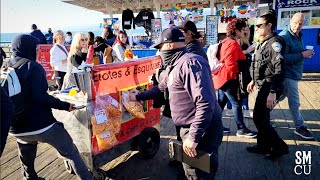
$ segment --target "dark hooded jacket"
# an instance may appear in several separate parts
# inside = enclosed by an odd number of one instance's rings
[[[201,56],[207,60],[208,60],[208,58],[202,46],[198,40],[193,40],[187,44],[186,45],[186,46],[189,51],[190,52]]]
[[[29,34],[31,35],[39,40],[39,44],[47,44],[47,42],[46,38],[43,33],[39,30],[35,30]]]
[[[38,44],[38,40],[32,36],[22,34],[24,35],[18,35],[12,42],[13,58],[9,60],[8,66],[12,65],[21,60],[22,58],[26,58],[30,60],[30,62],[25,64],[19,69],[16,72],[19,78],[22,89],[21,93],[22,93],[24,97],[25,109],[23,112],[15,117],[11,124],[10,132],[14,134],[21,133],[36,131],[44,128],[58,121],[53,117],[51,108],[63,110],[68,110],[70,105],[69,103],[63,102],[51,96],[47,93],[48,85],[46,78],[46,73],[42,66],[36,62],[36,49]]]

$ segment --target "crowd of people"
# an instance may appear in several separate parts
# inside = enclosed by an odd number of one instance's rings
[[[270,113],[279,101],[287,95],[291,112],[297,129],[293,132],[305,139],[313,139],[315,135],[307,129],[299,110],[298,80],[302,77],[304,59],[313,57],[314,52],[304,48],[300,31],[305,21],[303,13],[296,13],[292,18],[288,27],[278,35],[275,31],[277,20],[274,9],[267,13],[258,17],[254,28],[259,37],[259,44],[255,47],[251,44],[248,37],[249,32],[247,23],[242,19],[235,19],[227,24],[227,36],[221,43],[221,47],[218,53],[219,60],[222,64],[219,70],[211,76],[211,71],[207,60],[211,58],[205,56],[200,45],[196,42],[197,36],[197,31],[193,22],[185,22],[178,28],[172,26],[163,31],[158,42],[153,46],[159,50],[158,54],[162,59],[162,66],[158,75],[156,86],[149,90],[141,93],[135,91],[130,93],[130,99],[141,101],[152,99],[157,99],[164,94],[168,102],[165,106],[167,117],[172,118],[177,130],[177,139],[183,142],[183,150],[188,156],[195,157],[198,149],[213,155],[211,160],[212,168],[209,174],[182,162],[186,179],[213,179],[217,170],[218,162],[218,149],[222,139],[222,132],[230,132],[229,128],[223,127],[221,120],[222,112],[226,103],[230,100],[234,118],[238,129],[236,133],[237,137],[252,138],[257,137],[257,145],[245,147],[249,153],[263,154],[268,160],[274,160],[289,153],[289,147],[280,137],[270,122]],[[248,117],[252,117],[258,133],[248,129],[243,120],[244,116],[242,110],[243,100],[247,100],[248,94],[253,92],[256,86],[258,90],[253,111]],[[250,74],[250,77],[245,78],[248,83],[239,80],[239,74]],[[245,110],[248,110],[247,102],[245,102]],[[241,88],[248,92],[242,94]],[[215,89],[218,90],[218,97],[216,97]],[[253,58],[250,57],[253,51]]]
[[[200,37],[195,24],[190,21],[184,21],[180,27],[172,25],[163,31],[156,43],[152,47],[157,49],[162,61],[161,68],[155,76],[155,86],[151,89],[143,92],[135,91],[130,91],[130,99],[140,101],[152,99],[156,101],[164,97],[164,108],[163,115],[172,119],[176,127],[178,140],[182,141],[184,153],[194,158],[199,150],[212,154],[210,174],[182,162],[186,179],[214,179],[218,166],[219,159],[218,150],[222,141],[223,133],[230,133],[230,129],[222,124],[222,112],[228,102],[237,126],[236,136],[243,138],[257,138],[257,144],[246,148],[249,153],[263,154],[267,159],[274,160],[289,152],[289,147],[279,136],[277,132],[270,123],[270,113],[279,101],[287,97],[296,128],[294,133],[305,139],[314,139],[314,134],[309,131],[299,110],[300,103],[298,89],[298,82],[302,76],[304,59],[314,56],[313,50],[305,50],[302,41],[301,29],[304,25],[305,19],[303,13],[297,13],[293,15],[289,26],[278,35],[275,31],[277,20],[274,9],[258,17],[254,28],[259,37],[259,43],[254,46],[250,40],[250,31],[247,22],[243,19],[234,19],[228,23],[226,38],[222,41],[217,57],[222,64],[219,70],[212,74],[209,64],[210,59],[197,39]],[[77,69],[83,62],[93,63],[95,54],[105,54],[106,49],[111,48],[112,62],[126,61],[124,54],[125,50],[130,49],[126,32],[121,30],[115,36],[109,27],[105,28],[102,36],[95,36],[91,31],[87,34],[77,33],[73,36],[70,32],[64,33],[60,30],[53,33],[50,28],[45,36],[33,23],[31,35],[19,35],[12,42],[13,58],[8,62],[8,66],[13,65],[25,58],[29,59],[28,65],[22,66],[17,75],[21,77],[22,91],[28,104],[23,112],[13,118],[13,108],[5,91],[1,88],[1,111],[6,110],[5,116],[1,113],[1,154],[4,147],[3,140],[9,130],[9,123],[3,123],[6,118],[10,124],[10,132],[17,140],[23,174],[26,179],[38,178],[37,174],[34,169],[34,163],[38,142],[45,142],[57,149],[59,153],[70,161],[75,172],[80,179],[93,179],[81,157],[70,136],[61,123],[53,117],[51,108],[69,111],[74,110],[73,104],[67,103],[48,95],[47,90],[48,85],[45,76],[45,72],[42,66],[35,62],[36,56],[36,46],[40,44],[53,43],[50,53],[50,63],[54,70],[59,90],[78,84]],[[252,114],[248,109],[248,94],[253,92],[257,87],[258,91]],[[250,130],[244,122],[244,117],[249,117],[253,119],[257,132]],[[69,53],[65,45],[70,45]],[[242,77],[247,81],[239,81]]]
[[[125,50],[131,50],[131,48],[128,41],[128,37],[125,31],[119,31],[117,36],[113,34],[110,28],[108,27],[103,29],[102,36],[95,36],[93,32],[88,32],[87,35],[80,33],[76,33],[73,37],[71,32],[63,33],[63,31],[59,30],[54,33],[52,39],[53,45],[50,51],[50,64],[54,70],[54,76],[57,82],[56,86],[58,90],[75,85],[79,82],[75,73],[79,72],[78,68],[82,63],[91,64],[100,64],[100,58],[103,58],[103,64],[109,63],[125,61],[130,59],[125,57]],[[41,36],[35,37],[37,36],[30,34],[38,39],[41,44],[40,38]],[[68,51],[66,46],[70,46],[70,51]],[[37,34],[41,34],[41,31],[37,30]],[[98,62],[95,62],[95,57]],[[67,74],[67,77],[64,76]]]

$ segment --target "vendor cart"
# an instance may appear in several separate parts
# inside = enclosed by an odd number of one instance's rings
[[[93,113],[93,106],[96,100],[97,95],[102,94],[111,94],[121,105],[121,91],[126,91],[131,88],[142,87],[146,90],[152,88],[152,83],[149,83],[150,76],[160,67],[161,61],[159,56],[149,57],[125,62],[101,65],[95,66],[91,68],[86,67],[83,72],[78,73],[79,80],[79,86],[80,92],[73,96],[66,93],[55,94],[56,98],[78,105],[84,105],[87,107],[70,112],[55,110],[53,108],[53,113],[56,119],[64,124],[64,126],[72,138],[74,143],[78,149],[88,167],[96,179],[105,179],[106,173],[98,168],[131,149],[133,142],[136,144],[141,155],[146,158],[152,158],[158,151],[160,143],[159,125],[160,119],[160,109],[156,109],[152,107],[152,101],[147,101],[144,106],[145,118],[137,118],[123,115],[121,121],[121,126],[120,130],[116,135],[117,143],[111,148],[104,151],[100,151],[97,146],[96,140],[92,132],[91,117]],[[73,172],[69,162],[65,160],[65,166],[69,174]]]

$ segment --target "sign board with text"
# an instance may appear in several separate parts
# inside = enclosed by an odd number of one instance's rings
[[[274,0],[274,7],[277,12],[278,20],[277,25],[277,29],[280,30],[284,29],[290,24],[290,20],[295,13],[300,12],[304,14],[305,18],[304,26],[301,28],[305,29],[309,29],[320,28],[320,0]]]
[[[50,64],[50,49],[54,46],[52,45],[46,45],[40,44],[42,45],[38,45],[37,60],[38,63],[42,65],[42,66],[46,72],[46,76],[47,80],[53,80],[54,78],[54,71]],[[69,52],[70,47],[71,46],[66,46],[66,47]]]
[[[161,58],[158,56],[149,57],[123,62],[93,66],[91,77],[92,81],[92,91],[93,97],[105,94],[108,94],[116,100],[122,105],[123,103],[122,93],[128,91],[135,88],[140,91],[144,91],[152,88],[152,83],[149,83],[149,79],[156,71],[160,67],[161,63]],[[160,122],[160,109],[154,109],[152,106],[152,101],[150,100],[142,103],[144,110],[145,118],[135,118],[129,113],[124,110],[122,113],[121,123],[121,127],[119,132],[116,136],[118,145],[128,140],[141,133],[144,128],[154,126]],[[95,140],[93,140],[93,153],[97,155],[96,147]]]

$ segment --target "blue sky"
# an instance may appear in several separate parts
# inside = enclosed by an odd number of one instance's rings
[[[84,8],[61,2],[60,0],[1,0],[1,26],[0,33],[17,32],[29,32],[32,24],[37,24],[38,28],[45,32],[50,26],[54,31],[59,29],[67,31],[68,30],[80,30],[87,29],[88,27],[92,30],[98,30],[102,18],[109,16],[102,13],[96,11],[88,10]]]

